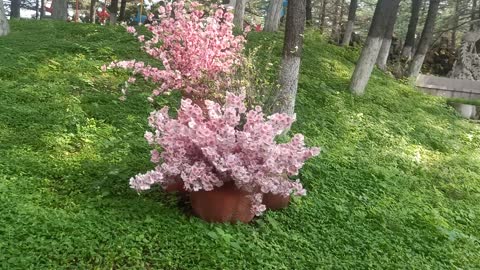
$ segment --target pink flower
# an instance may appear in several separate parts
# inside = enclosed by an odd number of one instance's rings
[[[206,101],[206,114],[189,99],[183,99],[176,119],[170,118],[167,106],[159,111],[152,112],[148,120],[154,132],[145,132],[145,138],[154,149],[151,154],[151,161],[156,164],[162,161],[161,165],[145,175],[138,175],[131,180],[131,186],[139,190],[144,190],[155,184],[166,185],[171,178],[181,177],[186,189],[191,191],[206,190],[211,190],[216,187],[222,186],[225,181],[233,181],[237,187],[251,193],[256,192],[252,198],[252,211],[258,215],[265,211],[265,207],[262,203],[262,194],[271,193],[285,196],[292,195],[304,196],[306,192],[299,180],[291,181],[288,177],[297,175],[306,160],[318,154],[319,148],[305,148],[303,135],[299,134],[295,135],[289,143],[277,144],[274,138],[293,123],[293,118],[283,114],[276,114],[265,118],[260,107],[247,112],[244,107],[244,96],[231,94],[227,92],[224,106],[212,101]],[[246,124],[242,124],[240,119],[246,119]],[[155,149],[163,149],[161,154]]]
[[[151,151],[151,162],[154,163],[158,163],[160,160],[160,156],[159,152],[155,149]]]
[[[210,12],[200,9],[200,3],[193,2],[186,6],[184,1],[178,0],[172,3],[167,3],[165,7],[159,7],[159,13],[164,17],[159,23],[154,23],[147,28],[150,33],[151,38],[147,39],[142,35],[138,37],[144,51],[153,58],[162,62],[165,69],[159,69],[137,61],[123,61],[111,63],[112,67],[128,69],[142,77],[157,84],[162,93],[178,90],[196,97],[203,98],[214,95],[219,97],[231,86],[233,77],[244,57],[242,53],[246,39],[242,36],[234,36],[233,31],[233,16],[230,12],[226,12],[220,7],[212,5]],[[126,31],[136,35],[135,27],[129,26]],[[161,94],[157,90],[154,95]],[[174,16],[169,16],[173,12]]]
[[[136,33],[136,29],[132,26],[128,26],[127,28],[127,32],[130,33]]]
[[[158,12],[162,15],[166,12],[165,8],[162,6],[160,6],[158,10]]]

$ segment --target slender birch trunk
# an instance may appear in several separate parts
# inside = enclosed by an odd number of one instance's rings
[[[117,21],[118,5],[118,0],[111,0],[110,7],[110,25],[116,25]]]
[[[433,39],[433,35],[435,23],[439,8],[440,0],[430,0],[430,4],[425,24],[422,33],[418,47],[408,69],[407,76],[416,78],[419,74],[425,58],[427,51],[430,46]]]
[[[233,22],[236,28],[243,30],[244,24],[244,16],[246,4],[247,0],[237,0],[235,4],[234,13],[234,20]]]
[[[352,0],[350,1],[348,19],[345,30],[341,46],[349,46],[354,27],[354,25],[356,17],[356,13],[358,5],[358,0]]]
[[[312,0],[306,0],[306,22],[307,26],[311,26],[313,23],[312,5]]]
[[[53,10],[52,13],[52,18],[54,19],[66,21],[68,16],[67,10],[68,8],[68,1],[66,0],[53,0],[52,5]]]
[[[10,31],[9,24],[5,14],[4,3],[3,5],[3,0],[0,0],[0,37],[2,36],[6,36]]]
[[[286,17],[286,26],[282,62],[279,80],[280,87],[274,107],[274,112],[279,112],[286,113],[290,115],[294,114],[295,101],[296,99],[301,59],[303,44],[303,35],[305,27],[306,15],[306,0],[296,0],[294,1],[289,1]]]
[[[372,72],[382,43],[388,20],[387,16],[384,14],[390,14],[390,10],[401,0],[379,0],[377,3],[372,21],[367,38],[359,59],[355,67],[351,80],[350,87],[349,86],[351,92],[356,95],[363,95]]]
[[[90,0],[90,15],[89,13],[90,18],[89,19],[90,23],[95,23],[95,19],[96,11],[95,7],[96,5],[96,0]]]
[[[10,9],[10,18],[20,18],[20,9],[21,1],[19,0],[11,0]]]
[[[384,71],[388,70],[387,69],[387,64],[390,51],[395,24],[397,19],[399,6],[400,2],[397,2],[395,6],[391,9],[390,13],[388,16],[388,21],[386,29],[383,38],[382,43],[376,63],[379,68]]]
[[[322,3],[321,11],[320,24],[320,29],[322,33],[323,33],[325,26],[326,13],[326,9],[328,2],[328,0],[323,0]]]
[[[265,22],[264,31],[267,32],[274,32],[278,30],[280,22],[281,15],[281,11],[283,6],[283,1],[281,0],[271,0],[268,7]]]
[[[119,20],[121,21],[125,21],[126,20],[125,16],[126,6],[127,0],[121,0],[119,16]]]
[[[422,0],[412,0],[411,11],[411,15],[409,21],[408,28],[405,40],[405,42],[402,49],[402,57],[407,58],[405,59],[410,60],[413,55],[413,50],[415,46],[415,41],[416,31],[420,13],[421,6],[422,4]]]

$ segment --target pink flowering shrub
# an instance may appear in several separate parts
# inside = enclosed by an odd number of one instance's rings
[[[162,62],[165,69],[160,69],[135,60],[114,62],[109,65],[110,68],[132,69],[133,73],[158,84],[158,88],[153,91],[153,96],[157,96],[162,93],[174,90],[181,90],[185,96],[202,99],[219,93],[221,89],[227,89],[231,83],[231,77],[241,63],[243,58],[242,52],[245,44],[245,37],[233,35],[233,14],[222,7],[212,6],[212,13],[202,10],[200,3],[194,2],[186,4],[184,1],[179,0],[159,8],[160,22],[147,25],[147,29],[151,33],[152,37],[148,39],[142,35],[137,38],[143,45],[143,49],[152,57]],[[127,31],[137,36],[135,28],[130,26]],[[105,65],[102,70],[106,69]]]
[[[259,215],[266,209],[261,200],[264,193],[271,193],[287,196],[292,194],[305,196],[306,192],[299,181],[290,181],[289,176],[297,175],[305,160],[320,153],[318,148],[306,148],[302,134],[296,134],[290,143],[277,144],[274,138],[293,123],[294,118],[284,114],[276,114],[265,117],[260,107],[247,112],[244,102],[244,96],[227,93],[224,106],[209,100],[205,101],[205,113],[189,99],[182,100],[177,119],[169,118],[168,107],[153,112],[149,118],[149,124],[154,131],[145,133],[145,138],[154,149],[151,153],[151,161],[157,165],[155,169],[145,174],[138,175],[130,180],[131,187],[139,191],[148,189],[156,183],[165,187],[178,179],[182,180],[186,190],[191,191],[205,190],[209,191],[221,186],[226,182],[233,181],[238,188],[252,193],[253,211]],[[156,149],[162,149],[161,153]]]

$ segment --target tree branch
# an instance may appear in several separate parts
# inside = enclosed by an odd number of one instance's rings
[[[245,11],[251,14],[259,17],[263,17],[264,16],[254,11],[249,7],[247,7],[246,6]]]
[[[436,44],[438,41],[446,32],[460,28],[460,27],[470,23],[472,23],[480,21],[480,19],[474,19],[476,20],[471,20],[460,24],[455,27],[450,28],[442,31],[436,32],[435,35],[437,35],[436,39],[434,40],[430,46],[431,49],[435,43]]]
[[[435,32],[436,35],[442,35],[447,32],[450,31],[457,29],[467,24],[476,22],[480,21],[480,19],[474,19],[476,20],[472,20],[465,22],[461,23],[454,27],[449,28],[445,30]]]

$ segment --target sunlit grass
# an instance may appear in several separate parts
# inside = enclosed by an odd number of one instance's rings
[[[308,144],[322,147],[323,155],[308,162],[300,174],[308,190],[308,196],[297,200],[286,210],[268,213],[248,225],[214,225],[205,223],[183,211],[176,197],[155,190],[140,196],[128,187],[128,178],[152,168],[148,155],[149,149],[143,137],[151,107],[146,100],[152,85],[140,82],[130,87],[127,101],[118,100],[127,75],[123,72],[100,73],[100,66],[116,59],[148,59],[139,49],[138,43],[121,28],[114,28],[46,21],[17,21],[12,23],[12,34],[0,40],[0,193],[0,269],[57,269],[68,268],[91,269],[315,269],[323,268],[356,269],[426,269],[479,268],[480,188],[480,127],[456,116],[444,99],[426,96],[375,69],[365,97],[353,97],[346,90],[359,50],[328,45],[318,33],[311,32],[307,34],[297,102],[297,120],[292,131],[305,133]],[[251,33],[249,47],[262,46],[267,53],[258,52],[260,75],[275,81],[282,43],[282,34]],[[161,105],[178,106],[178,95],[169,95],[160,100]]]

